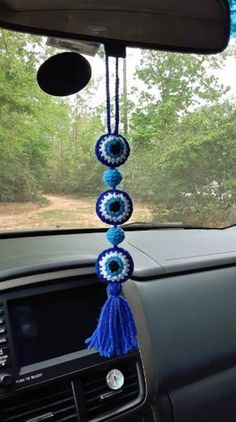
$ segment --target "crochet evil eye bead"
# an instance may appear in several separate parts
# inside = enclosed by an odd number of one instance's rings
[[[118,169],[114,168],[113,169],[109,169],[104,172],[103,176],[103,180],[105,184],[111,187],[115,188],[122,180],[122,175],[120,171]]]
[[[123,164],[127,159],[130,153],[129,145],[125,138],[120,135],[102,135],[98,140],[95,147],[95,151],[98,159],[101,163],[108,166],[117,167]]]
[[[106,236],[107,236],[108,241],[115,246],[116,246],[122,242],[124,240],[125,236],[124,230],[120,227],[111,227],[107,232]]]
[[[98,278],[102,281],[106,283],[111,282],[117,282],[121,283],[127,281],[130,277],[132,275],[134,266],[132,258],[129,253],[125,250],[121,248],[111,248],[102,252],[98,257],[96,263],[96,270]]]
[[[131,199],[127,193],[120,190],[107,190],[101,194],[98,198],[96,206],[96,210],[97,214],[101,220],[105,223],[113,225],[119,225],[125,223],[131,217],[133,209],[132,203]]]

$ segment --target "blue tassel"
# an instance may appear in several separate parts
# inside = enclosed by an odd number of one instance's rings
[[[99,352],[101,356],[105,357],[118,356],[126,354],[136,349],[137,349],[137,332],[134,319],[129,305],[125,298],[120,295],[121,291],[121,287],[120,283],[113,282],[108,284],[108,290],[109,296],[101,311],[97,327],[92,336],[85,341],[89,349],[95,348]]]

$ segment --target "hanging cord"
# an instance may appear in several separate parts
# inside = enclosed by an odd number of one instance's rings
[[[115,67],[115,128],[113,133],[117,135],[119,131],[119,119],[120,115],[119,106],[119,58],[116,58]],[[106,70],[106,95],[107,117],[107,130],[110,135],[112,131],[111,128],[111,110],[110,89],[110,85],[109,64],[109,58],[106,54],[105,62]]]
[[[107,55],[106,55],[105,59],[106,73],[106,100],[107,118],[107,130],[110,135],[111,132],[111,112],[110,99],[110,95],[109,78],[109,59]]]
[[[117,56],[115,66],[115,127],[114,134],[118,134],[119,132],[119,59]]]

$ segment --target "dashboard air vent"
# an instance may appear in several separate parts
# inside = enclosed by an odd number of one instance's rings
[[[0,419],[3,422],[38,422],[42,420],[47,421],[51,421],[64,422],[69,421],[71,422],[78,421],[78,416],[75,401],[71,384],[69,383],[58,384],[54,384],[49,387],[39,388],[32,391],[24,393],[7,400],[1,404]]]
[[[98,421],[109,416],[119,413],[141,402],[143,398],[143,386],[140,368],[134,358],[130,359],[120,360],[109,365],[96,367],[81,378],[81,382],[85,407],[85,419],[89,421]],[[124,379],[124,384],[119,390],[112,390],[107,384],[106,380],[107,374],[113,369],[117,369],[122,372]]]

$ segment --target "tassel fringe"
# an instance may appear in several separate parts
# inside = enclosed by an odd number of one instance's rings
[[[126,354],[136,349],[137,349],[137,340],[136,338],[137,332],[134,319],[129,305],[125,298],[118,295],[119,291],[113,292],[116,283],[112,283],[109,287],[109,292],[110,294],[101,311],[97,327],[92,336],[85,341],[89,349],[95,348],[99,352],[101,356],[105,357],[118,356]],[[119,286],[119,290],[121,290],[120,284]]]

